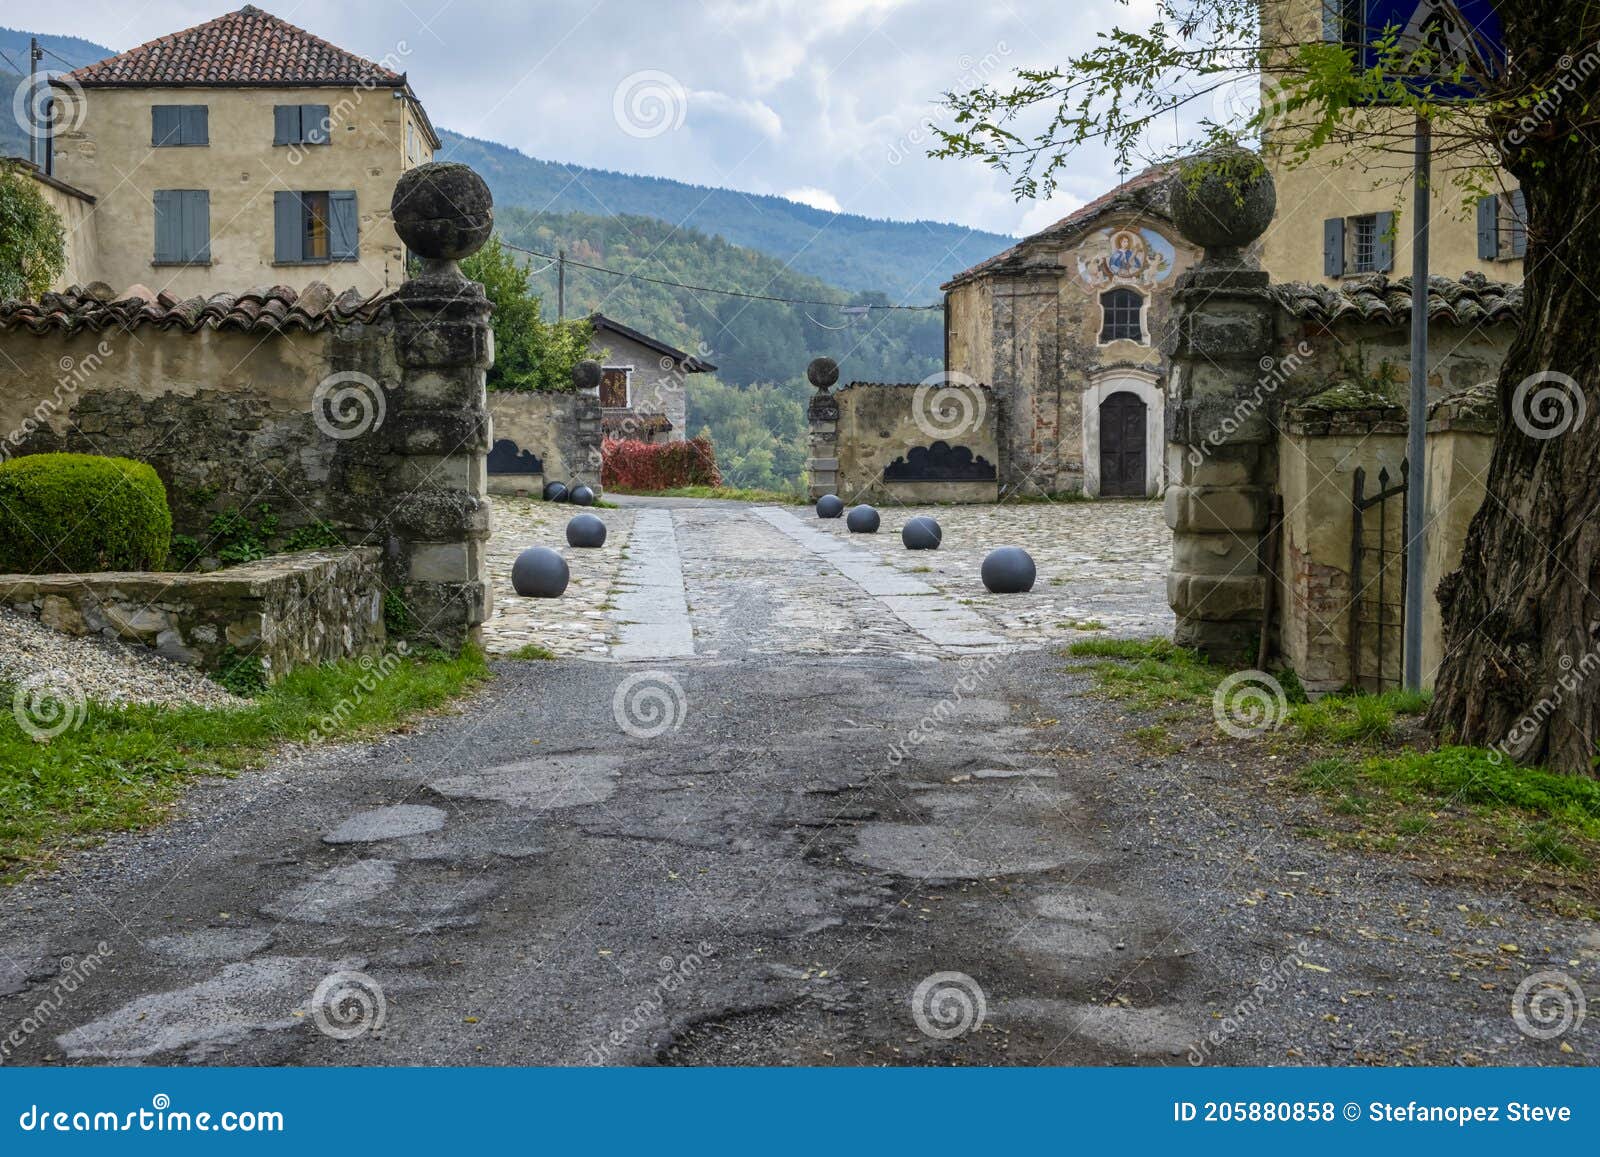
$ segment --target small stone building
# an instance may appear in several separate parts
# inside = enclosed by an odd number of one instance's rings
[[[1076,489],[1095,496],[1154,496],[1162,490],[1166,364],[1159,347],[1169,321],[1171,288],[1200,252],[1171,226],[1166,182],[1170,167],[1155,165],[1060,221],[946,282],[946,374],[991,386],[998,407],[1000,490],[1038,495]]]
[[[597,312],[587,318],[593,328],[591,351],[603,368],[598,392],[605,436],[654,443],[681,441],[687,437],[686,376],[716,371],[716,365]]]

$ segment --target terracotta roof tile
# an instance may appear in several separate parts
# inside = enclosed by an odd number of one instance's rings
[[[1407,277],[1391,280],[1379,273],[1346,280],[1338,288],[1300,283],[1279,283],[1270,290],[1288,312],[1303,320],[1322,325],[1353,319],[1388,325],[1409,325],[1411,310],[1411,279]],[[1522,286],[1490,281],[1475,270],[1456,280],[1434,275],[1429,280],[1429,319],[1467,327],[1520,321],[1523,307]]]
[[[319,332],[331,326],[376,321],[387,307],[391,294],[382,291],[366,297],[353,288],[335,297],[329,286],[314,282],[301,294],[286,286],[256,288],[237,293],[217,293],[207,298],[181,299],[135,284],[118,299],[104,282],[86,287],[73,286],[61,293],[45,293],[38,302],[0,301],[0,333],[24,329],[40,335],[55,330],[69,332],[135,329],[146,324],[195,332],[203,327],[252,333]]]
[[[1016,262],[1030,245],[1043,241],[1065,240],[1080,232],[1103,214],[1114,209],[1134,209],[1166,217],[1168,211],[1158,190],[1175,166],[1169,163],[1149,167],[1044,229],[1028,236],[1014,246],[957,274],[940,287],[944,291]]]
[[[65,82],[82,87],[112,86],[353,85],[401,86],[405,76],[348,52],[252,5],[246,7],[67,73]]]

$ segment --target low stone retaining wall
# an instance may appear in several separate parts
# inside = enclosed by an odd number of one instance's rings
[[[492,392],[487,396],[494,438],[487,464],[489,494],[539,496],[545,481],[559,481],[571,486],[582,482],[600,490],[602,425],[600,401],[593,394],[569,393]]]
[[[385,641],[379,549],[363,548],[292,553],[209,573],[112,572],[93,574],[0,575],[0,605],[38,617],[47,626],[74,635],[95,635],[149,646],[167,658],[211,671],[236,658],[259,659],[269,682],[298,667],[381,650]]]

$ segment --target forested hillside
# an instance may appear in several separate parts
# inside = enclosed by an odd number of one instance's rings
[[[645,215],[676,222],[777,257],[799,271],[848,289],[881,290],[897,302],[926,303],[939,300],[938,286],[950,276],[1008,247],[1015,239],[944,222],[883,220],[819,210],[784,198],[698,186],[672,180],[612,172],[532,158],[509,147],[445,132],[440,158],[461,161],[474,167],[489,182],[498,207],[519,207],[538,212]]]

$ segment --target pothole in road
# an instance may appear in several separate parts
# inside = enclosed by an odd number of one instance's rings
[[[1093,856],[1059,847],[1060,835],[1018,825],[988,823],[969,832],[945,826],[874,823],[861,827],[849,857],[866,866],[906,877],[925,879],[969,879],[1047,871],[1067,865],[1093,862]]]
[[[576,755],[514,762],[432,781],[428,785],[431,790],[448,798],[499,802],[513,806],[546,810],[575,807],[604,802],[616,793],[621,761],[619,757],[600,755]]]

